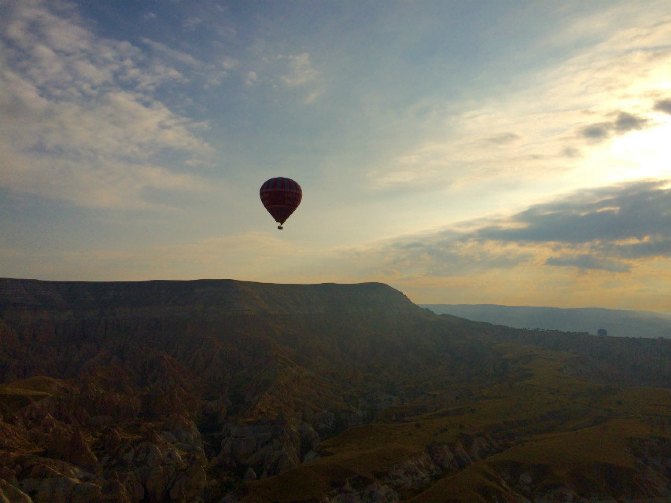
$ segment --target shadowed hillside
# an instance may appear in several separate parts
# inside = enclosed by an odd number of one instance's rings
[[[670,495],[667,426],[671,427],[671,345],[668,341],[600,338],[583,335],[516,330],[434,314],[413,304],[399,292],[383,284],[337,285],[273,285],[225,280],[88,283],[0,279],[0,494],[10,501],[267,501],[448,501],[441,495],[452,494],[452,501],[520,501],[524,498],[619,496],[663,496]],[[586,457],[579,448],[565,452],[565,445],[588,445],[591,441],[603,446]]]

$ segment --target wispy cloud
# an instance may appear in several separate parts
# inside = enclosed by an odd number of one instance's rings
[[[309,104],[314,102],[322,93],[319,83],[320,73],[313,65],[309,53],[305,52],[298,54],[283,56],[280,59],[286,62],[286,71],[282,77],[282,81],[286,87],[296,89],[302,89],[308,92],[304,101]]]
[[[317,78],[319,74],[317,70],[312,66],[309,53],[303,53],[299,54],[287,56],[285,58],[288,64],[288,70],[283,79],[284,83],[289,87],[297,87],[306,85],[314,82]]]
[[[176,49],[167,45],[145,37],[141,42],[149,49],[149,53],[156,59],[162,61],[164,65],[171,67],[178,75],[175,80],[182,82],[189,82],[204,87],[217,87],[233,74],[235,69],[239,66],[239,61],[234,57],[227,55],[219,55],[212,61],[206,62],[183,50]]]
[[[191,31],[196,30],[199,26],[203,24],[204,20],[197,16],[190,16],[184,20],[183,25],[184,29]]]
[[[249,71],[245,79],[245,85],[249,87],[253,86],[257,83],[259,79],[257,73],[254,71]]]
[[[163,83],[184,80],[183,74],[165,62],[165,58],[153,59],[139,48],[127,42],[99,37],[92,33],[68,3],[29,1],[6,3],[0,27],[0,115],[9,119],[0,126],[0,185],[11,190],[25,192],[87,206],[135,206],[148,204],[142,198],[143,190],[201,190],[204,186],[193,173],[183,170],[179,163],[164,164],[160,159],[167,154],[183,161],[208,158],[211,148],[198,137],[197,130],[206,126],[175,113],[156,97],[156,91]],[[172,51],[171,56],[187,64],[196,64],[188,56]],[[153,50],[162,49],[154,43]]]
[[[193,56],[183,51],[172,48],[164,44],[145,37],[141,41],[158,54],[173,62],[177,62],[195,69],[202,69],[206,66],[205,63],[197,59]]]
[[[565,267],[575,267],[582,270],[591,269],[598,269],[613,272],[628,272],[632,268],[627,264],[611,260],[605,259],[588,254],[581,254],[577,255],[570,255],[554,257],[550,257],[545,261],[545,265]]]
[[[503,145],[513,143],[521,140],[520,135],[510,132],[504,132],[484,139],[484,144]]]
[[[539,66],[534,71],[516,76],[513,85],[500,95],[454,104],[448,113],[428,117],[429,124],[417,126],[427,132],[412,144],[401,142],[389,151],[394,153],[369,171],[370,184],[378,188],[394,188],[400,186],[450,187],[514,177],[517,184],[531,184],[540,178],[561,181],[569,171],[589,170],[589,150],[606,147],[609,140],[655,126],[654,111],[667,111],[668,103],[662,99],[651,105],[649,96],[667,91],[668,69],[671,65],[671,19],[668,9],[647,10],[631,5],[617,5],[597,15],[578,20],[566,29],[573,47],[564,59]],[[569,40],[559,40],[552,33],[547,40],[537,44],[546,51],[548,46],[568,45]],[[594,183],[592,176],[585,176],[586,184]],[[581,155],[564,155],[580,151]],[[540,48],[528,47],[531,52]]]

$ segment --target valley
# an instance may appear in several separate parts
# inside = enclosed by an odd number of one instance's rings
[[[335,285],[275,285],[224,280],[88,283],[0,279],[0,493],[7,501],[214,502],[381,502],[600,501],[669,498],[671,484],[671,340],[598,337],[585,334],[513,329],[432,313],[413,304],[399,292],[383,284]]]

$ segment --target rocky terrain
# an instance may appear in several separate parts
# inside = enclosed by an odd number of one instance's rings
[[[225,280],[94,283],[0,279],[0,502],[161,502],[312,501],[317,502],[470,501],[590,501],[594,498],[665,498],[671,493],[671,341],[600,338],[579,334],[514,330],[435,314],[414,305],[399,292],[383,284],[339,285],[272,285]]]

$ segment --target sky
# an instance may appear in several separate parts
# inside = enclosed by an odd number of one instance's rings
[[[666,0],[551,1],[499,0],[298,1],[122,0],[103,2],[52,0],[0,0],[0,277],[98,281],[219,278],[286,283],[385,281],[419,303],[485,303],[571,307],[596,306],[671,312],[671,4]],[[303,186],[303,201],[281,232],[260,203],[258,191],[265,179],[288,176]]]

